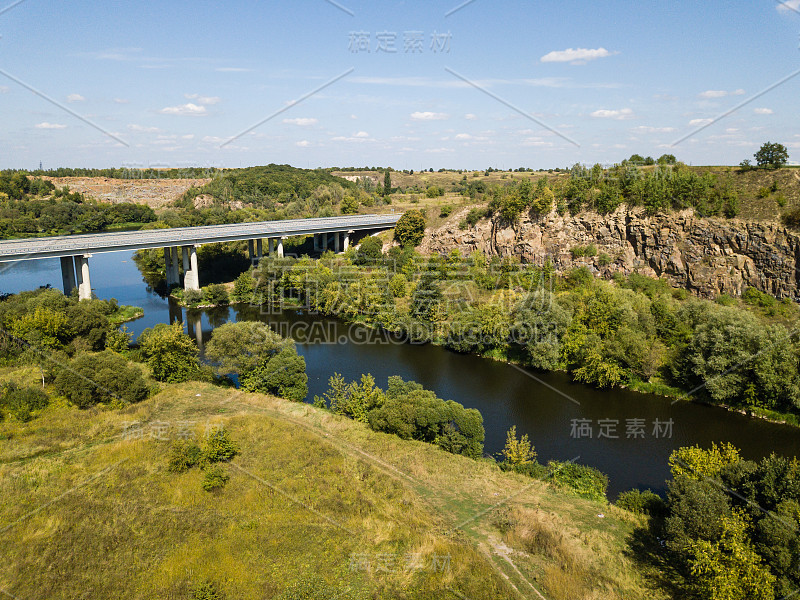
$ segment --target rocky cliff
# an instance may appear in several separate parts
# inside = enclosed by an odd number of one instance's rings
[[[713,297],[723,293],[738,295],[751,286],[780,298],[799,299],[800,236],[775,223],[696,217],[691,210],[667,214],[647,215],[642,209],[622,207],[610,215],[585,213],[574,216],[551,213],[544,216],[523,216],[516,225],[503,224],[497,219],[483,219],[474,226],[461,230],[459,226],[468,209],[460,210],[437,229],[427,231],[421,248],[423,252],[445,253],[457,247],[464,255],[478,249],[487,255],[518,256],[523,262],[541,265],[549,259],[559,272],[584,265],[596,273],[608,277],[617,272],[628,274],[635,272],[656,277],[666,277],[675,287],[683,287],[700,296]],[[593,256],[580,256],[581,250],[591,245],[597,249]]]

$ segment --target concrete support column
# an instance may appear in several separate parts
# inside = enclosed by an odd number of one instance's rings
[[[173,273],[174,281],[175,285],[180,285],[180,278],[179,255],[179,247],[171,247],[171,264]]]
[[[350,241],[350,235],[354,233],[351,229],[351,231],[347,231],[344,235],[343,250],[345,252],[349,249]]]
[[[336,232],[332,235],[334,235],[334,252],[338,254],[340,251],[340,232]]]
[[[88,258],[92,255],[87,254],[85,255],[75,256],[74,259],[75,270],[79,295],[79,300],[91,299],[91,287]]]
[[[263,255],[262,248],[262,238],[261,240],[260,238],[256,240],[256,259],[259,260],[261,259]]]
[[[197,247],[193,245],[183,247],[183,258],[185,275],[184,276],[184,290],[200,290],[199,279],[199,270],[197,256]]]
[[[313,251],[315,252],[319,251],[319,241],[318,234],[313,234]]]
[[[60,257],[64,294],[69,296],[76,287],[76,280],[74,260],[72,256]]]
[[[178,249],[174,247],[165,247],[164,249],[165,266],[166,282],[168,287],[180,284],[179,276],[178,253]]]
[[[273,256],[274,251],[275,253],[275,248],[276,244],[274,244],[275,240],[271,238],[267,238],[267,247],[269,256]]]
[[[255,257],[254,242],[251,238],[248,241],[248,256],[251,262],[253,264]]]
[[[286,237],[282,237],[278,239],[277,244],[277,254],[278,258],[283,258],[284,256],[283,240],[287,238]]]
[[[322,235],[321,233],[322,239],[322,244],[321,251],[323,252],[327,251],[328,247],[328,235],[327,233],[323,233]]]

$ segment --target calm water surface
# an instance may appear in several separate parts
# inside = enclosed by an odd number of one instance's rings
[[[669,474],[667,460],[671,451],[680,446],[728,441],[739,447],[746,458],[757,459],[774,452],[788,456],[800,456],[800,430],[748,418],[716,408],[681,402],[673,405],[669,399],[619,390],[601,391],[571,383],[565,375],[557,373],[528,373],[506,364],[468,355],[460,355],[435,346],[400,344],[369,329],[332,319],[290,310],[266,314],[256,308],[242,307],[188,312],[172,305],[148,289],[128,252],[96,254],[90,259],[92,287],[97,295],[144,308],[144,317],[127,325],[134,335],[158,323],[180,320],[189,334],[206,342],[213,328],[230,320],[257,319],[267,322],[282,334],[291,334],[298,342],[298,351],[306,357],[310,398],[326,391],[328,378],[336,371],[348,379],[358,379],[362,373],[371,373],[383,388],[390,374],[417,381],[446,399],[452,399],[483,414],[486,431],[486,452],[495,453],[502,449],[508,428],[516,424],[518,433],[528,433],[541,460],[571,460],[596,467],[610,476],[609,497],[614,498],[619,491],[636,487],[662,491]],[[17,262],[0,273],[0,292],[17,292],[48,284],[60,289],[61,277],[58,259]],[[582,432],[575,430],[577,420],[583,420],[587,428]],[[655,421],[668,424],[654,432]]]

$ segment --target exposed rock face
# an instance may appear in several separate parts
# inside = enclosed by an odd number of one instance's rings
[[[667,214],[647,215],[643,209],[622,206],[609,216],[592,213],[559,216],[555,211],[545,216],[535,217],[525,215],[513,226],[500,223],[497,219],[483,219],[474,227],[462,230],[457,226],[467,213],[466,209],[454,215],[439,229],[427,232],[421,248],[424,252],[445,253],[457,247],[464,256],[477,249],[489,256],[518,256],[523,262],[542,265],[549,259],[558,271],[562,272],[574,267],[587,266],[594,272],[607,277],[618,271],[626,275],[635,272],[656,277],[666,277],[675,287],[683,287],[700,296],[713,297],[723,293],[739,295],[750,286],[780,298],[799,299],[800,237],[779,224],[773,223],[696,217],[691,210]],[[573,258],[572,249],[591,245],[597,247],[597,256]]]

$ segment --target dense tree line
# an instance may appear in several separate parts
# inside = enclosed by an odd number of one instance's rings
[[[121,167],[113,168],[69,168],[61,167],[56,169],[38,170],[6,170],[0,171],[0,176],[18,174],[39,177],[45,176],[50,177],[103,177],[113,179],[192,179],[212,177],[223,171],[222,169],[201,167],[169,168],[157,168]]]
[[[682,163],[675,165],[659,164],[649,169],[642,169],[635,165],[625,161],[607,170],[598,164],[590,168],[577,164],[569,171],[569,179],[546,183],[545,179],[539,179],[535,188],[527,180],[507,186],[496,186],[488,208],[507,222],[515,222],[526,210],[534,214],[545,214],[554,208],[561,214],[576,214],[584,210],[593,210],[603,214],[611,212],[623,204],[643,207],[650,213],[691,208],[702,217],[720,215],[733,218],[739,211],[738,196],[731,181],[709,173],[699,174]]]
[[[650,516],[647,528],[633,537],[632,546],[637,556],[654,564],[680,597],[701,600],[729,600],[740,599],[769,600],[792,597],[800,587],[800,462],[773,455],[756,462],[743,459],[736,448],[728,444],[712,444],[711,448],[685,447],[672,453],[670,460],[672,477],[665,502],[650,493],[628,492],[621,495],[617,504]]]
[[[260,303],[281,302],[284,297],[299,298],[311,309],[396,332],[415,342],[433,341],[459,352],[470,352],[516,360],[536,369],[568,371],[574,380],[599,387],[626,386],[634,389],[679,395],[691,392],[692,398],[769,414],[800,414],[799,339],[781,322],[797,319],[797,307],[749,288],[741,301],[723,295],[716,302],[692,298],[683,290],[673,290],[667,282],[633,274],[610,282],[596,279],[587,269],[577,269],[560,278],[554,275],[552,266],[537,267],[520,264],[511,257],[488,259],[478,252],[465,259],[455,251],[447,256],[422,257],[411,249],[393,248],[384,256],[372,247],[348,251],[344,257],[264,259],[257,270],[241,275],[233,300]]]
[[[116,225],[149,223],[157,220],[155,212],[148,206],[131,203],[120,203],[116,204],[88,201],[78,192],[70,192],[67,187],[58,189],[49,181],[37,178],[31,179],[20,173],[10,175],[0,174],[0,238],[21,237],[39,234],[53,235],[102,231]]]

